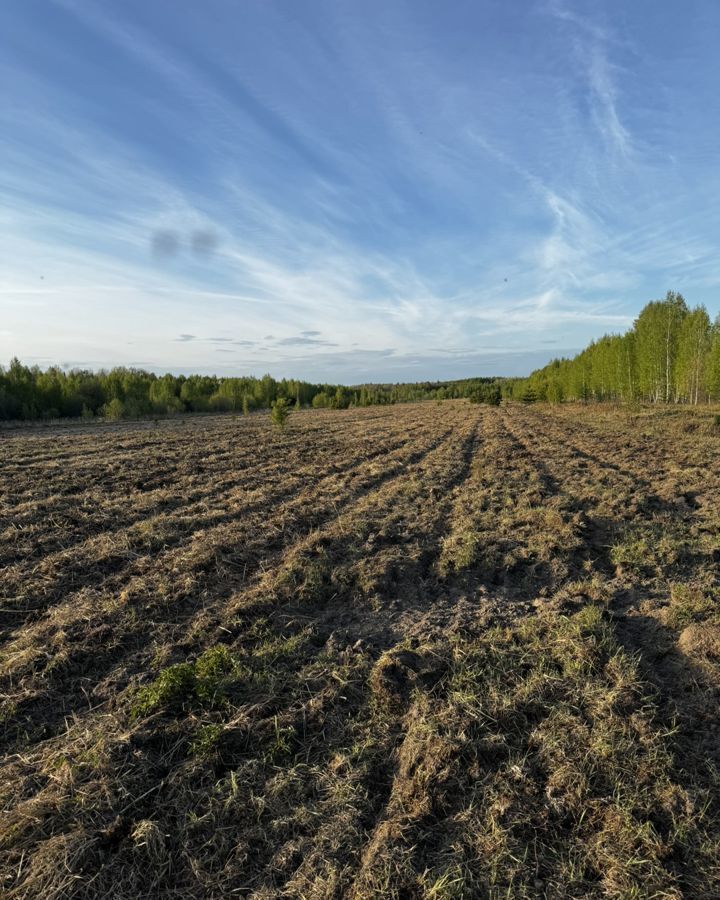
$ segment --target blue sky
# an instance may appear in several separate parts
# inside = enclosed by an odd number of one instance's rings
[[[0,186],[0,359],[97,367],[124,363],[159,370],[263,374],[349,382],[525,373],[555,356],[571,353],[605,332],[625,330],[644,303],[673,288],[716,314],[720,308],[720,4],[717,0],[577,2],[570,0],[406,0],[202,0],[6,0],[0,6]]]

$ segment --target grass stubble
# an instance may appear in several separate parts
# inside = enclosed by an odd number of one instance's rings
[[[11,898],[156,897],[710,898],[720,896],[718,745],[720,662],[717,562],[720,555],[720,477],[713,412],[676,412],[579,407],[481,407],[449,403],[296,414],[292,428],[279,434],[257,417],[128,424],[108,432],[90,428],[12,434],[1,441],[0,724],[5,749],[0,778],[0,896]]]

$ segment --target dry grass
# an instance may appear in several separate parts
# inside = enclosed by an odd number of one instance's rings
[[[0,775],[0,895],[10,898],[270,897],[709,898],[720,896],[719,756],[720,622],[717,603],[720,530],[715,412],[522,407],[494,409],[449,402],[391,408],[293,414],[292,428],[278,433],[260,416],[16,432],[0,442],[0,724],[6,751]]]

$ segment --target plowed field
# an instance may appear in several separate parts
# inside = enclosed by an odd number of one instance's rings
[[[11,898],[353,898],[720,897],[720,579],[720,430],[712,411],[526,406],[485,407],[450,402],[292,414],[286,433],[274,432],[267,417],[205,417],[105,426],[39,428],[0,433],[0,722],[4,754],[0,776],[0,896]]]

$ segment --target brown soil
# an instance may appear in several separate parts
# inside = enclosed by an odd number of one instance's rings
[[[130,897],[720,897],[719,645],[720,443],[710,411],[623,410],[606,407],[475,406],[460,401],[292,415],[287,433],[273,432],[266,417],[208,417],[104,427],[29,429],[0,435],[0,715],[4,753],[0,782],[0,896],[11,898]]]

